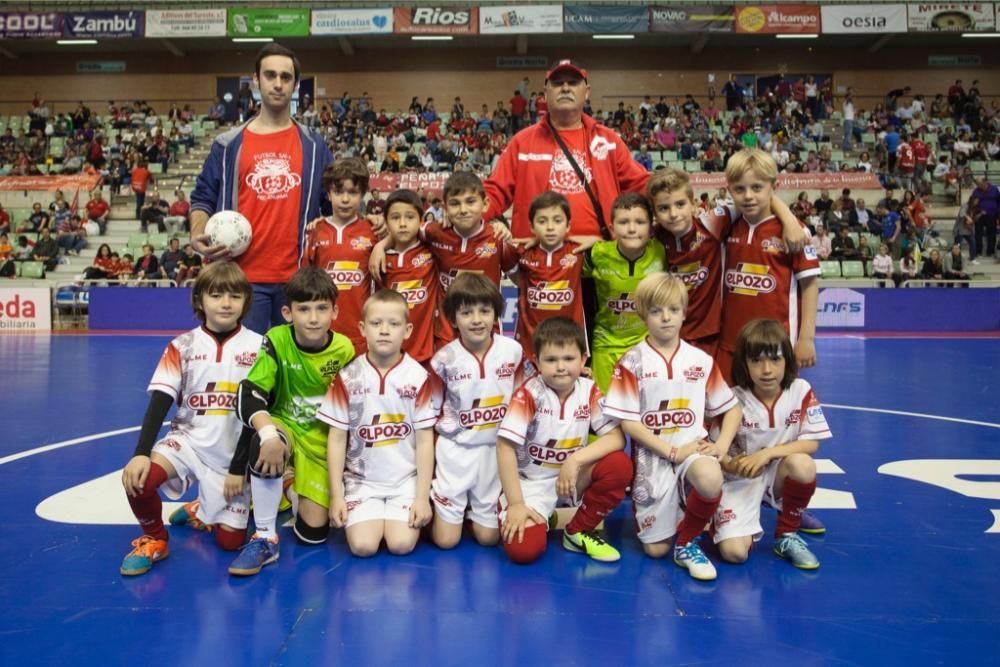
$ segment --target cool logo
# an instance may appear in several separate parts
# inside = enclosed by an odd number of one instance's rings
[[[412,431],[412,427],[407,423],[388,423],[384,424],[373,424],[363,425],[358,428],[357,433],[358,437],[364,441],[367,446],[372,446],[379,442],[389,440],[398,440],[408,437]]]
[[[686,408],[674,410],[647,412],[642,415],[642,424],[651,430],[655,430],[671,428],[682,428],[692,426],[695,422],[695,415],[693,411]]]

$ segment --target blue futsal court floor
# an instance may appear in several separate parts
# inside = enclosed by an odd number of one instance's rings
[[[338,534],[327,547],[301,548],[283,528],[281,560],[254,578],[237,579],[225,573],[232,556],[218,550],[210,536],[184,529],[172,531],[171,556],[143,577],[122,578],[117,567],[139,531],[124,500],[119,471],[131,455],[146,403],[144,389],[166,341],[168,336],[0,336],[0,508],[0,665],[108,664],[185,665],[613,665],[724,664],[857,665],[997,664],[1000,638],[1000,338],[820,338],[820,366],[806,373],[824,406],[835,437],[820,448],[820,488],[812,508],[828,525],[827,537],[807,538],[823,565],[815,572],[800,572],[771,554],[774,513],[764,511],[765,537],[744,567],[720,564],[718,581],[699,584],[671,563],[644,558],[632,529],[628,501],[607,521],[611,539],[623,549],[620,564],[600,564],[563,550],[553,534],[545,557],[532,567],[511,565],[499,549],[484,549],[467,540],[450,553],[422,543],[410,557],[353,558]]]

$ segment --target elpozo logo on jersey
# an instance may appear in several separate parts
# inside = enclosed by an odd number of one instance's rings
[[[507,407],[504,403],[504,395],[476,399],[471,408],[459,412],[459,422],[462,427],[473,430],[481,430],[496,429],[507,413]]]
[[[580,437],[560,440],[550,440],[544,445],[531,443],[528,448],[528,454],[535,463],[543,467],[552,468],[559,468],[565,461],[581,444]]]
[[[558,310],[574,302],[574,292],[569,286],[569,280],[559,281],[542,282],[536,285],[529,286],[527,290],[527,299],[530,307],[540,310]]]
[[[364,273],[360,268],[360,262],[338,261],[328,263],[326,271],[337,287],[338,291],[345,291],[362,284],[364,280]]]
[[[237,383],[220,382],[218,383],[208,383],[204,391],[191,393],[185,399],[185,406],[199,415],[228,415],[235,409],[238,387]]]
[[[405,415],[399,414],[382,414],[373,416],[372,423],[359,426],[356,432],[358,438],[363,442],[365,447],[375,448],[395,445],[412,434],[413,430],[411,425],[405,421]]]
[[[428,290],[423,285],[421,280],[412,280],[410,281],[402,281],[393,283],[391,289],[402,295],[411,309],[415,306],[426,301],[428,297]]]
[[[692,427],[695,423],[695,413],[688,408],[690,401],[686,399],[671,399],[661,402],[659,409],[645,412],[641,415],[641,423],[657,435],[664,434],[668,435],[678,432],[683,428]]]
[[[611,298],[606,301],[606,308],[617,315],[630,314],[635,314],[637,311],[634,300],[634,295],[630,293],[622,293],[616,298]]]
[[[750,296],[755,296],[759,294],[773,292],[776,286],[776,279],[769,274],[769,268],[765,265],[749,263],[739,263],[736,269],[727,270],[724,279],[725,287],[733,293]]]
[[[669,272],[681,280],[687,288],[689,292],[703,284],[708,280],[709,274],[709,268],[703,265],[699,262],[690,263],[676,266]]]

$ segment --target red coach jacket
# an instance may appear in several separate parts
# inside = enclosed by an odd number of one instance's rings
[[[544,118],[515,135],[502,154],[491,176],[484,184],[489,203],[483,219],[490,220],[500,215],[513,205],[512,232],[515,238],[531,237],[528,215],[531,199],[551,188],[549,183],[552,161],[561,151]],[[606,222],[610,230],[611,223],[610,210],[615,197],[624,192],[643,192],[650,175],[643,166],[636,162],[627,146],[616,132],[598,123],[586,114],[582,118],[593,171],[591,186],[603,209]],[[573,228],[573,235],[601,235],[596,223],[592,229]]]

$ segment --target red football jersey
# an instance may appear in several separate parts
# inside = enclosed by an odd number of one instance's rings
[[[581,289],[582,256],[573,252],[579,245],[572,242],[566,242],[555,250],[547,251],[538,246],[525,250],[521,247],[516,248],[519,256],[517,277],[519,286],[518,307],[518,317],[516,338],[522,345],[526,357],[532,360],[536,359],[532,346],[532,336],[537,326],[545,319],[557,316],[566,316],[583,325],[584,318]]]
[[[733,215],[728,208],[717,207],[694,218],[692,227],[685,236],[678,238],[661,227],[658,228],[658,237],[664,244],[667,260],[668,272],[680,278],[688,288],[689,302],[685,319],[681,332],[681,339],[694,340],[718,334],[721,326],[723,255],[723,242],[729,233]]]
[[[372,291],[372,280],[368,267],[371,250],[378,241],[367,220],[357,218],[343,226],[336,225],[329,217],[319,223],[307,239],[305,258],[308,263],[324,270],[330,275],[338,289],[337,309],[339,314],[332,324],[332,329],[348,337],[353,344],[358,355],[364,354],[367,349],[366,342],[359,329],[363,304]]]
[[[794,343],[797,337],[800,320],[800,298],[798,282],[803,279],[821,275],[815,247],[808,244],[798,253],[790,256],[785,249],[782,225],[776,217],[772,216],[752,226],[741,216],[734,224],[726,244],[723,286],[724,300],[720,345],[724,350],[733,351],[739,331],[750,320],[758,318],[772,318],[782,323]]]
[[[413,330],[409,338],[403,342],[403,350],[422,364],[434,355],[434,334],[438,327],[440,292],[437,269],[433,256],[427,247],[418,241],[404,251],[386,250],[386,270],[382,278],[380,285],[398,292],[405,298],[410,309],[410,321],[413,325]]]

